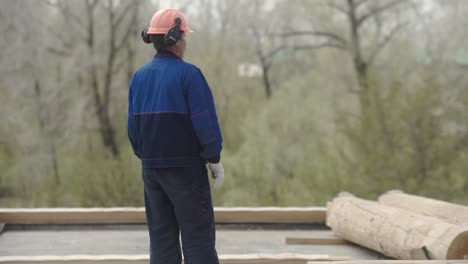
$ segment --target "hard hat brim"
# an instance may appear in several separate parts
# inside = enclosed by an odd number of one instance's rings
[[[169,27],[166,31],[166,29],[149,28],[147,32],[147,34],[166,34],[170,29]],[[192,33],[195,32],[188,27],[181,27],[181,30],[185,33]]]

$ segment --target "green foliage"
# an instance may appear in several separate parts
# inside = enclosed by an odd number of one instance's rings
[[[115,159],[108,153],[103,150],[93,153],[87,153],[81,156],[70,158],[64,162],[63,174],[67,176],[67,180],[62,188],[65,192],[61,193],[77,206],[93,207],[132,206],[143,206],[143,186],[141,176],[140,164],[127,145],[124,155],[119,159]]]
[[[322,84],[328,80],[314,73],[287,82],[279,87],[270,100],[257,100],[257,104],[247,109],[245,105],[249,102],[241,93],[231,106],[242,109],[234,113],[236,118],[224,124],[223,131],[235,129],[222,157],[226,173],[226,181],[222,189],[212,193],[215,206],[322,206],[338,192],[348,191],[363,197],[373,198],[389,189],[401,189],[408,192],[467,204],[468,198],[465,191],[468,186],[466,178],[468,155],[466,147],[459,144],[466,131],[452,124],[461,124],[466,116],[460,107],[464,102],[455,103],[443,99],[447,97],[444,79],[438,78],[428,69],[422,69],[411,79],[403,83],[387,72],[384,79],[375,72],[369,82],[372,93],[370,107],[363,117],[358,114],[351,94],[338,98]],[[119,122],[117,138],[123,153],[117,160],[104,148],[98,134],[81,135],[80,144],[59,144],[59,184],[50,176],[30,190],[28,181],[12,183],[5,181],[5,173],[1,174],[1,187],[14,197],[4,206],[65,206],[105,207],[112,206],[143,206],[143,196],[140,164],[127,143],[123,110],[119,108],[114,116]],[[11,148],[3,148],[1,161],[2,171],[19,166],[20,157],[15,155]],[[48,165],[41,169],[41,174],[53,175]]]
[[[450,200],[464,195],[461,187],[466,185],[466,181],[454,168],[459,162],[466,163],[466,148],[458,149],[456,142],[465,135],[460,131],[453,131],[451,127],[453,120],[449,117],[458,110],[443,100],[446,90],[441,82],[429,71],[421,74],[417,80],[403,83],[395,80],[388,85],[375,80],[370,82],[372,93],[371,107],[364,114],[355,120],[342,112],[341,117],[342,125],[341,130],[349,145],[349,149],[343,157],[353,178],[359,179],[351,189],[358,195],[366,197],[374,197],[389,189],[401,189],[411,193],[425,195]]]
[[[321,98],[317,95],[321,92],[310,87],[309,79],[288,83],[269,101],[264,103],[257,112],[251,112],[241,124],[244,140],[236,153],[223,156],[226,169],[227,185],[222,194],[216,197],[222,199],[217,204],[238,206],[247,205],[263,206],[270,205],[311,205],[324,204],[329,197],[341,189],[342,179],[338,178],[337,167],[331,164],[330,153],[327,143],[327,131],[317,125],[322,117],[320,116]]]
[[[13,165],[15,158],[15,154],[11,145],[5,142],[0,142],[0,172],[7,172]],[[12,180],[8,177],[6,173],[0,173],[0,201],[3,197],[3,199],[14,196],[15,191]],[[0,130],[0,137],[5,137],[1,132]]]
[[[368,61],[376,44],[385,44],[375,60],[365,65],[369,88],[369,107],[361,108],[353,49],[308,49],[344,39],[346,43],[352,43],[346,17],[336,16],[335,9],[326,8],[325,1],[258,1],[254,7],[250,1],[202,1],[207,12],[197,12],[198,5],[186,4],[196,33],[189,36],[186,60],[201,68],[213,91],[224,138],[223,161],[226,173],[225,184],[221,190],[213,192],[214,203],[219,206],[321,206],[339,191],[348,191],[363,197],[374,198],[386,190],[397,188],[408,192],[467,204],[468,138],[468,102],[466,64],[450,55],[453,51],[464,50],[466,18],[463,5],[435,3],[439,18],[415,16],[410,9],[397,12],[415,23],[395,35],[390,43],[381,43],[372,32],[385,34],[402,19],[391,12],[359,31],[363,59]],[[0,23],[2,56],[0,105],[4,118],[0,124],[0,207],[143,206],[143,195],[140,164],[130,148],[125,127],[128,77],[154,54],[152,47],[143,45],[134,24],[144,25],[157,7],[155,1],[115,1],[118,15],[127,4],[132,8],[115,29],[114,42],[110,42],[109,8],[101,3],[89,14],[85,1],[71,1],[64,5],[29,5],[26,0],[5,1]],[[262,76],[250,78],[238,76],[238,64],[256,64],[262,61],[269,67],[273,96],[266,99]],[[101,140],[98,111],[108,111],[120,156],[112,156]],[[340,38],[326,39],[327,34],[289,38],[270,37],[275,33],[292,31],[332,32]],[[92,38],[91,24],[103,32]],[[252,35],[252,26],[258,26],[259,40]],[[70,15],[80,18],[83,23],[70,23]],[[104,97],[109,99],[109,108],[99,104]],[[119,47],[119,52],[110,54],[112,46]],[[81,32],[61,35],[53,32]],[[136,11],[136,22],[131,17],[132,11]],[[372,24],[385,30],[373,29]]]
[[[125,150],[119,159],[114,159],[110,153],[100,144],[99,135],[89,138],[90,142],[79,147],[63,144],[59,150],[59,182],[54,178],[52,169],[47,165],[43,168],[37,168],[33,176],[47,176],[42,180],[34,178],[21,177],[14,180],[5,177],[23,171],[21,167],[21,157],[2,159],[1,165],[6,164],[7,159],[11,161],[10,168],[11,172],[7,174],[5,169],[0,172],[2,197],[0,197],[0,203],[2,207],[97,207],[128,206],[143,206],[143,187],[140,170],[140,164],[126,142],[121,148]],[[41,157],[36,155],[35,159]]]

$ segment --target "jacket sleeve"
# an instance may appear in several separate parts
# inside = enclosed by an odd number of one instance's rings
[[[140,158],[138,148],[136,143],[135,122],[133,113],[132,98],[132,85],[133,77],[130,83],[128,98],[128,106],[127,127],[127,131],[129,140],[133,149],[135,155],[139,158]]]
[[[207,82],[201,71],[197,67],[189,79],[186,94],[192,125],[202,149],[200,156],[206,161],[213,163],[219,162],[222,148],[222,137],[215,108],[214,100],[211,91]]]

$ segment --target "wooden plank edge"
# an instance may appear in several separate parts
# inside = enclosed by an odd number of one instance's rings
[[[0,208],[0,222],[10,224],[98,224],[105,223],[109,224],[128,223],[146,223],[144,208],[46,208],[22,209]],[[283,207],[256,207],[248,208],[241,207],[227,208],[219,207],[215,209],[215,219],[216,223],[280,223],[303,224],[324,224],[326,220],[326,208],[322,207]]]
[[[468,264],[468,260],[358,260],[360,261],[354,260],[356,261],[344,261],[338,262],[341,264]],[[333,264],[337,262],[331,261],[308,261],[307,264]]]
[[[353,243],[340,238],[327,238],[297,237],[286,237],[285,239],[285,243],[289,245],[348,245]]]
[[[18,256],[0,257],[0,264],[22,264],[55,263],[78,264],[82,264],[87,263],[91,264],[96,263],[100,264],[123,263],[135,264],[148,263],[149,259],[148,255],[70,255],[66,256]],[[312,255],[290,254],[246,254],[244,255],[219,255],[220,264],[290,264],[301,263],[305,264],[309,261],[314,260],[323,262],[324,261],[340,261],[349,260],[352,258],[346,257],[335,257],[327,255]]]
[[[296,207],[263,207],[243,208],[240,207],[236,208],[215,208],[215,221],[219,223],[273,223],[320,224],[324,224],[326,221],[326,215],[327,209],[323,207],[302,207],[304,208]]]

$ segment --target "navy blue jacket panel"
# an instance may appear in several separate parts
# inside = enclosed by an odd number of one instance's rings
[[[127,129],[130,141],[135,154],[141,159],[143,167],[178,167],[198,165],[202,162],[219,162],[222,145],[222,137],[216,113],[213,97],[208,84],[201,71],[195,66],[182,60],[169,51],[159,51],[155,58],[138,69],[133,76],[130,82]]]

